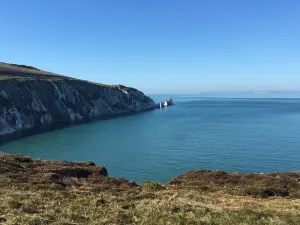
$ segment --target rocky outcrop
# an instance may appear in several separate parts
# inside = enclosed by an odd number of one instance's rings
[[[9,178],[10,185],[19,183],[28,184],[32,187],[43,185],[48,189],[51,184],[61,187],[68,188],[76,187],[82,190],[87,189],[90,191],[97,192],[105,190],[114,190],[118,189],[136,191],[135,189],[142,186],[142,189],[147,191],[148,194],[154,191],[172,190],[192,190],[207,193],[220,192],[224,194],[229,194],[241,196],[247,196],[264,198],[275,197],[279,197],[300,198],[300,172],[287,172],[267,174],[235,173],[229,173],[222,171],[213,171],[205,170],[193,171],[185,173],[173,178],[170,182],[164,185],[156,182],[146,182],[142,184],[131,182],[123,178],[118,178],[108,177],[108,170],[103,166],[98,166],[92,161],[84,162],[58,161],[48,160],[40,160],[21,155],[13,155],[6,153],[0,152],[0,178],[4,176]],[[151,195],[146,197],[144,194],[143,198],[152,198]],[[143,197],[139,195],[134,197],[136,199]]]
[[[124,115],[128,115],[153,109],[157,106],[152,99],[146,96],[141,92],[135,89],[119,85],[112,86],[88,82],[42,71],[32,67],[0,63],[0,143],[24,136],[47,131],[53,129],[70,125],[87,122],[95,120],[111,118]]]
[[[108,170],[103,166],[98,166],[91,162],[76,162],[64,161],[42,160],[37,160],[21,155],[13,155],[0,152],[0,176],[6,176],[10,178],[13,183],[21,183],[35,186],[39,186],[43,185],[48,188],[51,185],[55,185],[62,188],[74,187],[74,186],[79,188],[88,185],[89,190],[99,191],[100,190],[116,188],[125,189],[133,188],[139,186],[135,183],[122,178],[114,178],[108,177]]]
[[[300,189],[300,172],[287,172],[266,174],[229,173],[222,171],[199,170],[201,171],[193,171],[185,173],[172,179],[169,183],[170,185],[174,185],[178,188],[179,187],[193,189],[216,191],[221,190],[225,193],[233,193],[237,195],[247,195],[255,197],[269,197],[276,196],[285,197],[290,196],[299,197],[298,193]]]
[[[121,178],[109,177],[106,168],[102,166],[97,166],[92,162],[78,162],[43,160],[34,159],[20,155],[12,155],[0,152],[0,224],[88,224],[114,224],[118,225],[133,224],[226,224],[234,225],[243,224],[300,224],[299,202],[300,194],[299,173],[294,172],[274,174],[247,174],[227,173],[219,171],[193,171],[179,176],[167,184],[148,181],[140,184]]]

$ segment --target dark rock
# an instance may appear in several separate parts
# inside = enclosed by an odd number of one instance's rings
[[[9,169],[4,167],[0,167],[0,175],[2,173],[6,173],[12,171]]]
[[[104,176],[107,177],[108,176],[108,172],[106,168],[107,167],[100,167],[98,171],[98,175]]]
[[[262,194],[263,197],[270,197],[274,196],[285,197],[289,196],[289,192],[285,190],[277,189],[267,189],[263,191]]]
[[[15,157],[13,159],[18,162],[23,163],[29,163],[33,161],[30,157],[21,155],[15,155]]]
[[[61,190],[67,188],[73,187],[85,189],[86,187],[89,191],[98,193],[109,189],[122,190],[137,188],[138,184],[134,183],[122,178],[108,178],[108,170],[103,166],[98,166],[90,162],[74,162],[43,160],[35,160],[25,156],[18,156],[0,152],[0,166],[1,174],[9,178],[11,184],[23,184],[27,183],[30,187],[40,189],[57,189]],[[4,182],[3,181],[0,186],[9,185]]]
[[[37,208],[32,205],[25,205],[22,207],[22,211],[28,214],[37,214],[41,212],[37,209]]]
[[[46,173],[42,175],[42,176],[38,178],[40,183],[55,183],[59,182],[62,178],[63,176],[60,175],[56,173],[53,173],[49,172],[51,173]]]
[[[4,223],[8,221],[3,217],[0,217],[0,223]]]
[[[55,170],[52,172],[57,173],[63,176],[68,177],[85,178],[89,177],[94,172],[90,169],[84,168],[62,168]]]
[[[101,198],[102,199],[98,199],[96,202],[96,205],[97,207],[101,205],[103,205],[107,203],[108,203],[105,199]]]
[[[90,161],[89,160],[86,164],[89,166],[96,166],[96,164],[94,162]]]
[[[108,176],[108,173],[106,168],[104,167],[97,167],[91,166],[94,168],[86,167],[80,167],[75,166],[71,167],[65,167],[53,170],[53,172],[61,175],[67,177],[86,178],[90,177],[91,176]]]

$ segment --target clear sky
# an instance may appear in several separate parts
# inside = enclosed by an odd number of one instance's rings
[[[0,61],[14,63],[32,65],[46,70],[93,81],[111,84],[123,84],[141,89],[147,93],[193,93],[205,91],[289,91],[300,90],[300,1],[295,0],[167,0],[12,0],[1,0],[0,11]]]

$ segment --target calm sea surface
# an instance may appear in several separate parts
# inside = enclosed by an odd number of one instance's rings
[[[86,161],[90,160],[107,167],[110,176],[121,177],[140,182],[147,180],[166,182],[180,173],[195,169],[204,169],[247,172],[271,172],[300,170],[300,99],[258,98],[211,98],[181,95],[183,96],[173,96],[176,106],[132,116],[103,121],[72,127],[14,141],[0,147],[2,151],[13,153],[19,153],[42,159],[49,159]],[[166,96],[152,96],[156,100],[164,100]]]

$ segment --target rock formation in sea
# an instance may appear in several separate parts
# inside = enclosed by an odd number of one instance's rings
[[[28,66],[4,63],[0,63],[0,143],[17,138],[75,124],[87,122],[100,119],[104,119],[133,114],[157,108],[155,102],[143,93],[138,90],[120,85],[107,85],[89,82],[40,70],[36,68]]]

